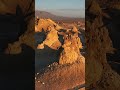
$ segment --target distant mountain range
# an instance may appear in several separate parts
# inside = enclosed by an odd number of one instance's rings
[[[84,20],[84,18],[74,18],[70,17],[58,16],[45,11],[40,11],[36,10],[35,12],[35,16],[38,16],[40,18],[46,18],[44,19],[49,18],[53,20]]]

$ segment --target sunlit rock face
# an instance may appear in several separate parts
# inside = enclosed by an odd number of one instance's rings
[[[57,49],[55,50],[60,49],[58,48],[62,45],[61,44],[58,38],[59,38],[58,35],[57,30],[53,27],[49,26],[51,27],[48,27],[49,32],[47,33],[46,38],[43,42],[43,43],[38,45],[37,49],[41,49],[41,45],[46,45],[52,48],[53,49]]]
[[[75,62],[76,61],[80,59],[81,61],[80,57],[82,57],[82,55],[80,53],[80,49],[82,48],[82,44],[79,37],[75,35],[66,35],[64,38],[64,43],[62,47],[64,48],[64,49],[61,54],[60,56],[60,60],[59,63],[61,64],[65,64],[70,63],[70,64]],[[83,61],[84,63],[84,58]]]
[[[57,50],[60,48],[63,48],[63,50],[60,55],[59,64],[66,64],[70,63],[71,64],[78,60],[80,60],[84,58],[80,53],[80,49],[82,49],[82,44],[78,34],[80,33],[76,27],[74,25],[72,29],[67,29],[69,30],[58,28],[58,26],[61,27],[58,25],[53,21],[49,19],[39,19],[38,23],[36,27],[38,27],[37,30],[39,27],[39,33],[40,31],[42,35],[42,33],[45,34],[46,34],[46,36],[44,40],[40,43],[38,44],[37,49],[44,49],[45,45],[46,45],[52,49]],[[63,42],[60,41],[61,38],[65,41]],[[61,35],[62,35],[62,37],[58,36]],[[83,62],[85,62],[84,59]]]
[[[57,48],[58,50],[61,45],[60,40],[59,42],[58,31],[56,31],[61,29],[62,28],[53,21],[49,19],[41,19],[38,21],[38,25],[35,26],[36,31],[35,29],[36,34],[38,32],[43,33],[41,32],[45,32],[42,34],[47,35],[45,37],[45,41],[44,39],[43,42],[38,44],[37,50],[38,49],[43,49],[44,47],[44,45],[46,45],[53,49],[57,50]],[[40,37],[43,38],[44,38],[44,37]]]
[[[42,30],[47,31],[49,31],[48,27],[50,26],[56,28],[54,29],[59,30],[63,28],[61,27],[53,21],[50,19],[39,19],[38,24],[39,25],[36,25],[35,29],[36,27],[35,32],[41,32]]]
[[[120,76],[114,71],[111,68],[107,61],[106,53],[113,53],[114,51],[114,50],[111,39],[110,40],[109,32],[108,28],[106,26],[102,26],[106,23],[103,22],[103,18],[104,16],[103,12],[98,3],[94,0],[93,1],[89,0],[87,4],[89,8],[86,13],[86,18],[87,16],[86,21],[87,19],[86,24],[86,40],[87,54],[85,58],[86,58],[86,84],[89,86],[94,86],[91,88],[95,88],[97,90],[113,90],[113,88],[117,90],[120,86],[118,85],[120,78]],[[88,89],[89,90],[91,87],[88,88]]]

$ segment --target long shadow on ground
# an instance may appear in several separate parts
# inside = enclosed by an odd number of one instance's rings
[[[35,71],[38,72],[43,69],[47,67],[49,65],[55,62],[58,62],[59,61],[60,53],[62,50],[62,48],[61,48],[58,50],[54,50],[47,46],[46,45],[44,49],[42,49],[36,50],[35,61]]]

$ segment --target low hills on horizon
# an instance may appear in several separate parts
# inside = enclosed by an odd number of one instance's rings
[[[45,11],[36,10],[35,13],[35,17],[39,16],[37,17],[45,19],[49,18],[56,21],[66,20],[73,21],[84,21],[85,19],[86,18],[82,18],[68,17],[55,15],[49,12]]]

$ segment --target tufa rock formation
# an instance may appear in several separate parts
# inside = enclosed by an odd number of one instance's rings
[[[59,30],[63,28],[61,27],[53,21],[50,19],[40,19],[38,22],[38,23],[35,28],[36,28],[35,31],[36,32],[41,32],[43,29],[45,32],[49,31],[48,28],[49,26],[54,27],[55,27],[56,30]]]
[[[81,48],[82,50],[82,44],[79,35],[78,29],[74,26],[73,29],[67,29],[67,30],[63,28],[56,28],[56,26],[57,26],[61,27],[58,25],[53,25],[55,24],[52,20],[44,19],[40,20],[37,27],[37,24],[36,27],[37,31],[36,34],[39,33],[40,33],[41,38],[43,38],[45,39],[41,39],[40,43],[38,43],[37,50],[39,51],[38,55],[39,53],[41,55],[40,60],[41,58],[43,59],[39,61],[39,59],[36,60],[37,64],[36,68],[38,69],[38,60],[39,62],[39,63],[46,62],[44,63],[52,62],[52,61],[55,57],[55,53],[58,60],[57,62],[54,61],[51,65],[51,63],[43,69],[37,71],[38,73],[36,74],[35,87],[36,90],[46,90],[50,89],[55,90],[63,90],[72,89],[75,87],[83,85],[85,82],[85,58],[81,55],[80,50]],[[46,57],[46,61],[44,60],[42,56]],[[41,21],[45,23],[44,25],[40,23]],[[53,52],[54,50],[54,54]],[[57,51],[57,55],[56,53]],[[52,56],[51,54],[52,52]],[[39,36],[38,37],[39,39]]]
[[[44,47],[44,45],[46,45],[53,49],[58,50],[56,49],[60,49],[58,48],[62,45],[61,44],[58,38],[59,38],[58,35],[57,31],[54,27],[50,26],[49,26],[47,30],[50,32],[47,32],[46,39],[42,42],[44,43],[39,44],[37,48],[38,49],[43,49]]]
[[[87,54],[85,58],[86,58],[86,85],[88,86],[87,90],[93,90],[91,89],[100,90],[119,90],[120,88],[120,76],[114,71],[112,69],[107,61],[106,53],[112,53],[114,52],[114,48],[113,47],[112,42],[109,36],[108,28],[104,26],[103,17],[101,13],[102,13],[102,10],[99,5],[95,0],[90,0],[92,1],[87,3],[89,4],[87,4],[89,8],[86,12],[87,13],[86,24],[86,35],[85,33],[86,38]]]
[[[69,35],[65,35],[64,38],[64,43],[62,47],[64,48],[64,49],[61,54],[60,57],[59,63],[61,64],[65,64],[70,63],[70,64],[78,60],[83,60],[84,63],[84,57],[82,57],[82,55],[80,53],[80,49],[82,48],[82,44],[79,37],[77,36],[75,35],[77,34],[70,35],[72,34],[67,34]],[[81,58],[83,59],[80,59]]]
[[[34,34],[34,27],[33,26],[34,22],[34,18],[31,18],[27,26],[27,30],[24,32],[26,33],[24,33],[20,36],[18,41],[16,41],[13,43],[9,43],[7,48],[5,49],[5,53],[8,54],[18,54],[22,52],[21,49],[22,51],[21,45],[24,44],[31,47],[31,48],[35,49],[35,45],[34,42],[35,44],[34,36],[35,32]]]
[[[54,22],[51,20],[49,19],[45,20],[47,19],[43,20],[45,19],[40,19],[40,21],[38,21],[43,23],[39,24],[38,24],[37,28],[40,24],[41,27],[44,23],[46,24],[42,27],[41,28],[44,32],[45,30],[46,36],[46,37],[44,41],[42,43],[38,44],[37,49],[44,49],[45,45],[46,45],[52,49],[57,50],[62,46],[63,50],[60,55],[59,65],[60,64],[65,64],[70,63],[70,64],[78,60],[81,60],[81,57],[83,60],[84,56],[83,58],[82,55],[80,53],[80,49],[82,49],[82,44],[80,38],[78,37],[78,33],[79,33],[77,28],[74,25],[73,28],[74,29],[62,31],[61,30],[57,30],[56,27],[57,26],[60,26],[58,25]],[[62,44],[59,40],[60,37],[58,36],[61,35],[63,36],[64,43]],[[55,26],[54,26],[55,24],[57,25]],[[39,31],[43,32],[40,30],[39,30]],[[83,61],[84,63],[84,60]]]
[[[0,1],[0,3],[3,5],[0,8],[0,13],[6,16],[7,17],[8,15],[8,17],[10,16],[14,18],[12,19],[16,19],[13,21],[17,21],[16,22],[14,27],[18,26],[14,31],[15,33],[19,34],[14,38],[16,39],[10,42],[8,42],[8,47],[5,47],[7,48],[3,51],[7,54],[18,54],[22,52],[21,49],[22,51],[21,45],[24,44],[30,46],[30,47],[35,49],[34,40],[35,42],[34,37],[34,26],[33,28],[34,22],[34,18],[33,14],[34,10],[34,0],[27,0],[23,2],[21,1],[23,0],[17,0],[19,1],[13,0],[11,1],[13,2],[5,1],[7,0],[4,0]],[[10,30],[10,32],[14,32],[13,31],[14,30]]]

